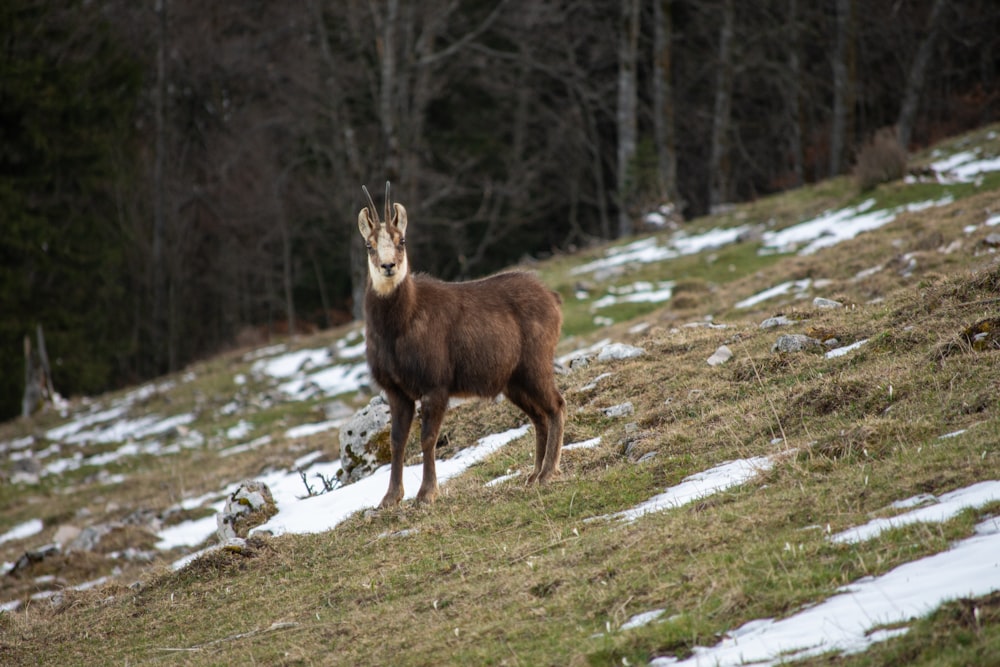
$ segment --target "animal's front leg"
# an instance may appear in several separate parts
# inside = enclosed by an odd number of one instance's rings
[[[383,508],[394,506],[400,503],[404,495],[402,476],[405,447],[413,419],[415,406],[414,402],[402,396],[392,394],[388,394],[391,417],[391,462],[390,481],[388,490],[379,506]]]
[[[417,496],[417,501],[421,503],[432,503],[438,495],[438,488],[436,476],[435,457],[436,444],[445,413],[447,409],[448,397],[447,393],[436,393],[421,398],[421,447],[423,455],[423,477],[421,487]]]

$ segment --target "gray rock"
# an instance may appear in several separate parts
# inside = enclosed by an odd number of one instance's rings
[[[250,529],[264,523],[279,511],[269,488],[265,483],[255,480],[246,480],[227,498],[223,511],[217,514],[217,531],[220,543],[225,544],[236,538],[246,538]]]
[[[74,541],[82,532],[79,527],[68,524],[64,524],[57,529],[53,537],[53,541],[63,546],[65,546]]]
[[[813,301],[813,305],[818,308],[825,309],[832,309],[844,307],[842,303],[834,300],[828,299],[821,297],[815,297]]]
[[[11,576],[21,576],[32,566],[60,553],[61,549],[59,545],[53,543],[34,549],[26,551],[5,574]]]
[[[989,247],[1000,247],[1000,233],[993,232],[988,235],[983,239],[982,244]]]
[[[602,413],[606,416],[616,418],[634,414],[634,407],[631,401],[609,407],[602,410]]]
[[[790,325],[796,323],[783,315],[773,317],[769,318],[760,323],[760,328],[765,329],[773,328]]]
[[[778,337],[777,341],[772,348],[772,352],[789,353],[801,352],[813,348],[822,348],[822,343],[817,339],[801,334],[786,334]]]
[[[390,436],[390,411],[387,402],[380,396],[374,396],[369,403],[346,422],[340,429],[341,472],[338,477],[341,484],[348,484],[369,475],[382,465],[391,461]]]
[[[69,551],[84,552],[91,552],[95,551],[103,538],[113,530],[114,526],[112,523],[103,523],[90,526],[88,526],[81,530],[76,538],[71,541],[66,549]]]
[[[711,366],[717,366],[722,364],[729,360],[733,357],[733,353],[727,345],[722,345],[708,358],[707,363]]]

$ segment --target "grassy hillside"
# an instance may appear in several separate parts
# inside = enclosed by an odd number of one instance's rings
[[[841,587],[883,581],[902,565],[929,564],[931,574],[912,578],[915,593],[935,582],[935,571],[975,569],[940,559],[995,532],[1000,500],[993,488],[935,520],[915,520],[852,542],[842,532],[923,508],[944,507],[949,493],[1000,479],[1000,260],[1000,174],[988,161],[1000,155],[996,126],[949,142],[914,159],[917,176],[861,194],[847,177],[754,202],[686,225],[681,234],[666,231],[530,266],[564,296],[565,337],[559,349],[569,370],[557,377],[568,404],[566,443],[586,443],[564,452],[562,479],[541,489],[522,486],[534,450],[530,431],[444,484],[436,505],[353,512],[330,530],[255,534],[241,553],[214,549],[182,562],[214,541],[183,545],[165,539],[172,529],[208,524],[226,490],[243,478],[289,479],[306,470],[295,506],[332,513],[340,496],[301,499],[337,469],[337,420],[368,402],[371,390],[357,373],[361,338],[356,326],[259,350],[234,351],[130,392],[73,401],[68,412],[0,425],[5,481],[0,488],[0,603],[0,664],[372,665],[379,664],[633,665],[702,656],[708,665],[725,658],[706,649],[837,598]],[[979,592],[890,623],[873,618],[860,653],[801,654],[805,664],[884,665],[1000,664],[1000,586],[985,580]],[[443,459],[527,421],[509,402],[476,401],[457,406],[446,417],[438,456]],[[18,568],[20,556],[55,541],[61,528],[104,529],[93,549],[66,548]],[[601,342],[627,343],[645,352],[629,359],[569,363],[573,353]],[[786,354],[771,349],[784,334],[803,334],[828,343]],[[716,367],[706,361],[724,344],[734,356]],[[727,477],[726,462],[743,462],[747,474]],[[641,504],[670,490],[659,512]],[[292,359],[305,368],[282,376],[280,364]],[[787,324],[761,329],[761,321],[780,314]],[[627,402],[633,411],[619,418],[606,411]],[[842,307],[815,306],[814,296],[838,301]],[[828,221],[826,233],[795,226]],[[839,240],[855,224],[869,231]],[[978,159],[983,174],[961,171]],[[614,515],[639,508],[632,520]]]

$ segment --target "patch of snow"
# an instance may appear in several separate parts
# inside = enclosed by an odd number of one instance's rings
[[[678,257],[679,253],[674,249],[667,246],[660,246],[656,237],[648,237],[625,245],[610,249],[605,253],[605,257],[573,268],[570,273],[575,275],[597,271],[626,264],[649,263],[661,261]]]
[[[679,231],[671,238],[671,242],[681,255],[695,254],[702,251],[721,247],[736,242],[744,232],[748,231],[748,227],[744,225],[731,228],[715,228],[704,233],[692,236],[688,236],[685,232]]]
[[[787,294],[794,290],[797,298],[804,298],[806,289],[807,291],[813,282],[810,278],[788,281],[767,289],[752,296],[740,301],[735,304],[735,308],[743,309],[752,307],[762,302],[781,295]]]
[[[976,151],[963,151],[934,162],[929,166],[934,172],[947,172],[962,164],[969,163],[976,159],[978,155]]]
[[[1000,520],[992,518],[978,524],[975,535],[955,543],[950,550],[900,566],[881,576],[863,579],[839,589],[839,594],[781,620],[761,619],[753,621],[730,633],[714,647],[694,647],[692,657],[682,661],[669,657],[655,659],[649,665],[656,667],[733,667],[738,665],[771,666],[832,652],[848,654],[864,651],[874,643],[905,633],[907,628],[870,631],[881,626],[890,626],[928,615],[945,602],[964,597],[979,597],[1000,589]]]
[[[35,518],[17,525],[0,535],[0,544],[10,541],[28,538],[40,533],[44,527],[42,520]]]
[[[606,519],[614,519],[631,522],[646,514],[672,508],[677,508],[694,501],[727,489],[743,484],[752,479],[761,471],[769,470],[774,464],[772,457],[754,457],[726,462],[710,469],[687,477],[681,483],[650,499],[632,508],[608,515],[600,516],[589,520]]]
[[[746,225],[732,228],[715,228],[701,234],[689,235],[683,230],[676,232],[662,245],[657,237],[643,238],[625,245],[609,249],[602,258],[571,269],[571,275],[593,272],[627,264],[637,264],[657,262],[675,258],[684,255],[688,255],[734,243],[747,229]]]
[[[601,348],[597,358],[599,362],[632,358],[646,354],[644,349],[629,345],[620,343],[612,343]]]
[[[996,214],[991,216],[985,221],[984,225],[989,227],[1000,225],[1000,214]]]
[[[133,419],[123,419],[115,422],[102,429],[83,431],[78,431],[64,438],[64,442],[72,444],[81,444],[90,443],[107,444],[115,442],[122,442],[132,439],[139,439],[162,433],[194,421],[196,415],[189,413],[164,418],[154,415],[147,415]]]
[[[497,486],[520,476],[521,472],[518,470],[495,478],[489,481],[484,484],[485,487],[490,487]]]
[[[765,254],[772,252],[791,252],[806,244],[797,253],[801,255],[809,255],[819,250],[853,238],[864,232],[877,229],[893,221],[900,213],[908,211],[913,212],[924,210],[931,207],[947,205],[955,200],[950,194],[939,199],[912,203],[890,209],[869,210],[876,204],[875,198],[870,198],[855,206],[826,212],[814,218],[778,231],[764,232],[761,252]]]
[[[246,421],[241,419],[238,423],[226,430],[226,437],[231,440],[242,440],[253,431],[254,427],[252,423]]]
[[[868,339],[863,339],[851,344],[830,350],[825,353],[825,358],[834,358],[846,355],[850,352],[859,348],[868,342]]]
[[[666,609],[656,609],[631,616],[625,623],[620,626],[619,630],[628,630],[647,625],[659,618],[665,613]]]
[[[926,493],[913,496],[909,498],[893,502],[890,506],[895,509],[907,509],[924,505],[938,502],[937,497],[932,494]]]
[[[888,530],[917,523],[939,523],[949,520],[967,508],[979,508],[991,502],[1000,501],[1000,481],[985,481],[941,495],[934,503],[894,517],[874,519],[866,524],[843,531],[830,537],[832,542],[852,544],[871,539]]]
[[[301,372],[314,368],[326,365],[331,362],[331,353],[326,347],[317,349],[305,349],[287,353],[273,358],[258,360],[251,366],[251,372],[257,375],[265,375],[276,378],[290,378]]]
[[[75,434],[84,428],[120,417],[127,412],[128,406],[120,405],[109,409],[86,415],[79,416],[75,419],[64,425],[51,429],[46,432],[46,438],[50,440],[62,441],[69,436]]]
[[[973,182],[982,174],[1000,170],[1000,157],[978,159],[978,153],[967,151],[956,155],[931,165],[933,169],[941,174],[938,179],[944,182]],[[944,167],[939,169],[938,165]]]
[[[598,299],[591,304],[591,310],[604,308],[621,303],[657,303],[669,300],[672,296],[673,281],[660,282],[654,289],[654,284],[647,282],[639,282],[632,285],[616,288],[611,288],[612,293]]]
[[[290,439],[302,438],[306,437],[337,428],[344,423],[347,419],[337,419],[322,422],[307,424],[303,424],[289,429],[285,432],[285,436]]]
[[[613,375],[612,373],[608,372],[607,373],[603,373],[597,376],[589,383],[579,388],[579,392],[588,391],[594,389],[600,381]]]
[[[5,442],[0,444],[0,453],[7,451],[14,451],[29,448],[35,441],[33,436],[29,435],[24,437]]]
[[[574,443],[568,444],[563,447],[563,451],[569,450],[595,448],[599,446],[602,440],[601,436],[599,436],[594,438]]]
[[[328,396],[334,396],[340,394],[357,391],[367,380],[369,374],[366,361],[355,364],[335,365],[316,372],[302,378],[294,379],[279,385],[279,390],[293,400],[305,400],[320,392]]]

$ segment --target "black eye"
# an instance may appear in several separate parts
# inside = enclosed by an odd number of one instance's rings
[[[365,245],[367,251],[372,251],[373,249],[373,247],[371,243],[370,242],[366,242]]]
[[[401,238],[399,242],[400,247],[401,246],[405,246],[406,242],[405,238]]]

